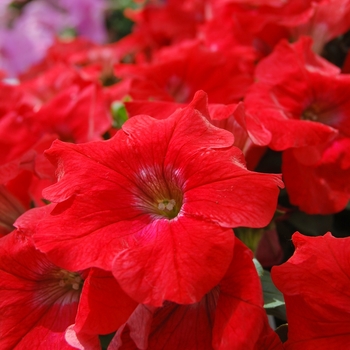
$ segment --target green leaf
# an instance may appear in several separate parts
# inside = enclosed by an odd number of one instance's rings
[[[263,293],[264,299],[264,307],[268,315],[274,316],[282,320],[286,320],[286,312],[284,299],[283,295],[276,287],[273,283],[271,276],[269,271],[264,270],[259,262],[255,259],[253,259],[255,265],[262,284]]]
[[[107,335],[100,335],[99,338],[102,350],[107,350],[109,344],[113,338],[115,334],[115,332]]]
[[[253,258],[253,260],[254,264],[260,278],[264,273],[264,271],[262,266],[256,258]]]
[[[128,118],[128,115],[125,107],[123,103],[119,101],[114,101],[111,106],[111,110],[113,118],[113,127],[116,128],[120,129],[125,122]]]

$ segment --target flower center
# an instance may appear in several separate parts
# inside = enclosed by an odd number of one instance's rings
[[[176,203],[175,199],[164,199],[162,200],[158,200],[157,210],[158,214],[166,217],[170,219],[175,218],[179,212],[180,211],[181,203]]]
[[[336,106],[328,104],[324,101],[315,101],[307,106],[304,110],[301,115],[301,120],[307,120],[321,123],[337,128],[341,118],[341,114]]]
[[[319,116],[320,110],[318,106],[313,104],[312,104],[304,110],[301,116],[301,119],[304,120],[317,121],[319,120]]]
[[[60,287],[67,288],[75,290],[79,290],[82,288],[83,282],[83,281],[79,273],[71,272],[70,272],[66,270],[62,269],[58,271],[57,277],[59,280],[58,284]]]
[[[170,220],[176,217],[180,211],[183,203],[183,195],[181,176],[180,171],[172,169],[168,170],[158,166],[148,168],[143,167],[138,174],[135,183],[137,191],[134,194],[135,205],[142,213],[149,214],[155,219],[162,218],[166,218]]]

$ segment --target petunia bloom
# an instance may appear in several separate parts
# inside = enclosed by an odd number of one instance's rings
[[[349,121],[350,105],[348,97],[350,90],[350,78],[345,74],[339,74],[338,68],[311,52],[311,39],[303,38],[296,43],[292,45],[284,41],[277,46],[272,54],[260,62],[257,67],[256,74],[258,81],[246,95],[245,102],[247,109],[247,114],[257,117],[265,129],[269,132],[271,137],[268,146],[277,151],[283,151],[282,172],[291,203],[298,206],[301,210],[310,214],[328,214],[337,212],[344,209],[349,199],[350,190],[348,184],[350,169],[350,155],[349,151],[350,127]],[[267,138],[262,141],[266,142]]]
[[[288,340],[284,345],[286,350],[296,350],[303,349],[307,350],[318,349],[323,350],[348,348],[350,343],[350,312],[349,303],[350,299],[349,286],[349,276],[350,266],[349,262],[350,244],[349,238],[336,238],[329,232],[323,236],[315,237],[308,237],[297,232],[291,237],[296,249],[294,254],[286,263],[272,268],[272,278],[277,287],[283,292],[286,304],[288,323]]]
[[[205,117],[215,126],[230,131],[234,136],[234,146],[238,147],[243,153],[245,157],[246,163],[248,169],[253,169],[261,158],[266,148],[255,145],[255,143],[263,143],[264,139],[269,139],[270,135],[260,124],[258,120],[254,120],[251,116],[247,119],[243,102],[236,104],[231,104],[227,105],[221,104],[208,104],[208,110],[209,114]],[[157,119],[162,119],[166,118],[174,112],[178,108],[186,106],[183,104],[166,101],[157,101],[137,100],[123,103],[130,118],[141,113],[145,113]],[[252,128],[253,133],[249,132]]]
[[[18,231],[14,231],[0,239],[0,348],[6,350],[35,349],[73,349],[66,341],[65,333],[69,326],[73,327],[80,337],[90,333],[95,336],[95,342],[99,344],[97,334],[106,334],[117,330],[129,317],[138,304],[124,293],[110,272],[93,269],[77,272],[68,271],[55,265],[42,253],[35,248],[31,239]],[[33,220],[38,219],[33,216],[28,216]]]
[[[232,228],[240,226],[263,227],[269,223],[275,210],[279,189],[283,184],[279,175],[254,173],[246,169],[241,151],[233,146],[233,135],[210,124],[200,111],[206,106],[206,94],[199,92],[190,106],[176,111],[167,119],[157,120],[145,115],[136,116],[127,121],[113,139],[77,145],[56,141],[46,155],[57,165],[58,182],[44,190],[44,196],[53,203],[41,210],[42,218],[32,232],[36,246],[60,266],[73,271],[93,267],[111,271],[124,291],[138,302],[159,306],[166,300],[181,303],[193,303],[198,301],[219,282],[225,273],[232,258],[234,239]],[[26,231],[26,221],[20,219],[16,225]]]
[[[233,257],[229,267],[223,279],[197,303],[188,305],[181,305],[169,302],[165,302],[161,308],[155,308],[140,304],[124,326],[120,328],[109,346],[109,350],[124,349],[181,349],[222,350],[226,349],[247,350],[251,349],[258,350],[277,350],[282,349],[282,345],[277,336],[269,326],[264,308],[260,281],[252,260],[252,252],[241,242],[236,237],[235,241]]]
[[[71,272],[60,268],[51,263],[44,254],[37,250],[29,238],[14,230],[13,232],[0,239],[0,291],[1,295],[0,302],[0,349],[7,349],[53,349],[73,349],[65,341],[64,336],[66,328],[74,322],[83,282],[83,277],[81,273]]]
[[[112,89],[120,95],[121,91],[135,99],[147,99],[167,101],[175,101],[181,103],[189,103],[197,90],[202,89],[207,92],[210,103],[236,103],[240,101],[248,88],[253,82],[253,73],[254,67],[252,58],[242,60],[242,53],[230,53],[224,54],[208,49],[198,39],[166,48],[158,52],[151,64],[116,64],[114,68],[116,76],[123,80]]]

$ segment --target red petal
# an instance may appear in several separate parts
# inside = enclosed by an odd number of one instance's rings
[[[303,211],[310,214],[330,214],[340,211],[345,208],[348,202],[349,196],[348,194],[332,188],[332,181],[328,181],[319,175],[317,166],[302,163],[311,162],[313,158],[310,153],[309,148],[301,148],[296,150],[292,149],[285,151],[283,155],[282,171],[284,175],[284,179],[291,203],[298,206]]]
[[[154,306],[161,306],[164,300],[168,300],[183,304],[193,303],[199,300],[212,288],[218,283],[224,274],[231,260],[234,236],[231,229],[224,229],[212,223],[198,220],[184,215],[180,215],[172,220],[160,219],[142,229],[135,237],[138,242],[137,246],[126,248],[116,256],[113,267],[113,274],[126,292],[133,298],[141,303],[150,304]]]
[[[288,340],[285,344],[286,349],[304,349],[308,350],[315,349],[343,349],[345,344],[350,344],[350,336],[349,331],[350,323],[349,312],[350,314],[349,301],[350,296],[349,287],[349,265],[350,243],[349,238],[342,239],[333,237],[330,233],[319,237],[308,237],[296,232],[292,237],[296,250],[293,256],[285,263],[272,269],[272,278],[277,287],[283,292],[286,303],[288,323]]]
[[[80,333],[101,334],[108,334],[117,330],[121,325],[125,323],[136,307],[138,303],[133,300],[122,290],[117,282],[110,272],[97,269],[91,269],[86,279],[85,279],[75,323],[74,330],[79,335]]]
[[[0,240],[0,290],[1,294],[0,305],[0,348],[5,349],[46,349],[48,343],[53,348],[72,349],[64,339],[64,333],[67,327],[74,322],[80,293],[78,290],[68,289],[59,285],[59,280],[55,276],[59,268],[52,264],[45,256],[37,250],[28,239],[14,231]]]

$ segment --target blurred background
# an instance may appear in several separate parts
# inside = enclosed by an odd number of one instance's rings
[[[0,0],[0,69],[9,77],[14,77],[23,72],[32,65],[40,61],[45,55],[46,51],[53,43],[56,37],[69,39],[75,36],[83,37],[97,44],[101,44],[116,41],[130,32],[132,25],[132,21],[124,16],[124,8],[138,9],[143,5],[144,1],[120,0],[17,0]]]

